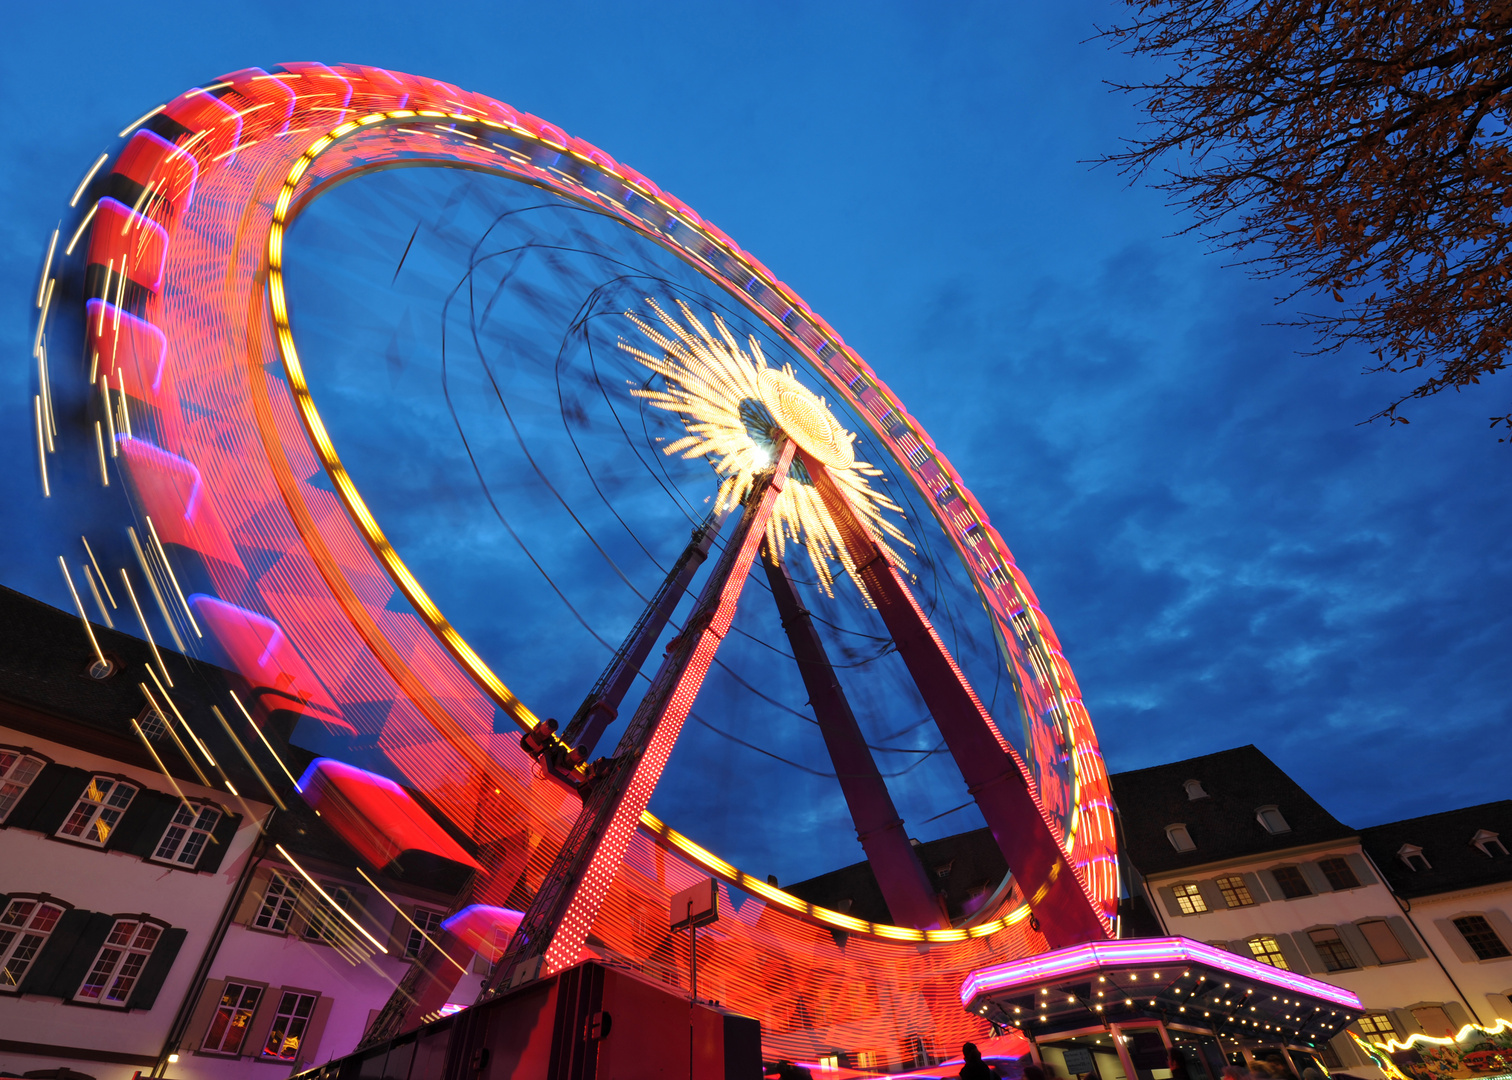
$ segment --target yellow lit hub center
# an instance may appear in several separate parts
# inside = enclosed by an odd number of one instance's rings
[[[640,342],[621,340],[620,346],[661,379],[631,393],[681,418],[686,434],[664,447],[664,453],[707,458],[721,479],[715,510],[737,507],[773,460],[769,430],[753,431],[748,422],[750,404],[757,401],[770,416],[771,424],[829,472],[885,555],[898,568],[905,565],[892,544],[913,548],[893,519],[902,509],[869,481],[882,471],[854,456],[854,435],[840,426],[825,401],[800,383],[791,368],[769,366],[754,335],[747,338],[748,353],[716,313],[712,332],[683,301],[676,301],[681,319],[648,298],[655,322],[629,311],[625,314],[655,348],[647,349]],[[822,590],[831,595],[835,561],[870,602],[837,525],[816,488],[795,471],[798,482],[785,485],[775,503],[767,527],[768,549],[780,559],[790,539],[806,548]]]
[[[777,426],[805,452],[831,469],[850,469],[854,464],[853,435],[845,431],[834,418],[823,399],[815,395],[784,370],[765,368],[757,374],[761,400],[771,414]]]

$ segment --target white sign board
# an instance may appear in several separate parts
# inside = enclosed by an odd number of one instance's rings
[[[708,878],[674,895],[669,902],[669,919],[670,929],[675,930],[706,925],[718,920],[718,891],[714,879]]]

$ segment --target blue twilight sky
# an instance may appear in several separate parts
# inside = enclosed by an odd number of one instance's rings
[[[30,433],[29,298],[48,234],[83,172],[127,120],[222,71],[295,59],[362,62],[436,77],[500,98],[607,149],[715,222],[804,296],[897,392],[967,479],[1027,572],[1075,667],[1111,769],[1132,769],[1254,741],[1347,823],[1363,825],[1506,796],[1509,765],[1512,452],[1486,432],[1486,416],[1506,410],[1504,384],[1414,407],[1411,427],[1355,426],[1401,389],[1391,377],[1360,375],[1360,355],[1307,359],[1271,295],[1189,237],[1158,195],[1083,164],[1132,131],[1138,114],[1103,81],[1130,77],[1132,63],[1088,38],[1122,6],[1092,1],[1061,4],[453,4],[432,10],[410,4],[32,5],[7,16],[0,89],[12,120],[0,182],[0,293],[8,298],[0,324],[0,457],[7,527],[0,535],[0,582],[66,606],[54,558],[61,544],[39,526]],[[772,800],[836,804],[820,783],[766,757],[714,738],[706,764],[683,757],[684,786],[658,795],[672,820],[749,870],[793,880],[860,856],[828,812],[755,840],[751,816],[706,805],[721,777],[734,775]],[[962,800],[926,784],[906,797],[911,823]],[[963,813],[916,828],[928,837],[974,825]],[[449,614],[487,624],[460,586]],[[310,226],[309,241],[338,261],[340,242]],[[397,211],[376,232],[409,235]]]

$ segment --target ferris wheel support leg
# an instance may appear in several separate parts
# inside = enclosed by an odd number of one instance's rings
[[[940,926],[947,919],[907,834],[808,611],[799,598],[785,563],[774,560],[766,549],[763,560],[781,618],[860,841],[895,923],[922,929]]]
[[[738,601],[760,547],[776,499],[784,485],[796,449],[791,441],[785,443],[772,471],[759,480],[747,498],[742,518],[701,592],[682,633],[675,639],[612,756],[584,792],[584,805],[505,952],[485,984],[481,999],[575,964],[581,950],[718,649],[733,620]]]
[[[861,522],[850,501],[820,462],[800,454],[839,530],[866,589],[877,608],[985,820],[1017,881],[1051,949],[1111,937],[1110,928],[1099,915],[1067,857],[1036,794],[1034,783],[1017,754],[1001,738],[992,719],[896,569]]]
[[[617,716],[619,707],[692,580],[703,564],[728,515],[726,511],[712,514],[693,532],[692,538],[618,651],[560,737],[585,759],[591,756],[599,738]]]

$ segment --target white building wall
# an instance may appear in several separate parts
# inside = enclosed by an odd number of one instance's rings
[[[0,993],[0,1040],[82,1048],[118,1053],[156,1056],[163,1046],[175,1014],[258,835],[256,818],[266,817],[270,805],[246,799],[244,818],[218,870],[213,874],[174,869],[135,856],[61,841],[22,828],[0,828],[0,893],[48,893],[79,908],[111,914],[147,914],[188,932],[151,1010],[128,1010],[107,1006],[64,1002],[55,997]],[[1,727],[0,743],[31,748],[60,764],[127,777],[143,790],[171,791],[164,775]],[[60,1060],[38,1065],[31,1055],[0,1051],[0,1068],[18,1073],[63,1064],[101,1076],[122,1072],[122,1067]],[[209,799],[241,814],[244,808],[225,792],[181,782],[186,797]]]

